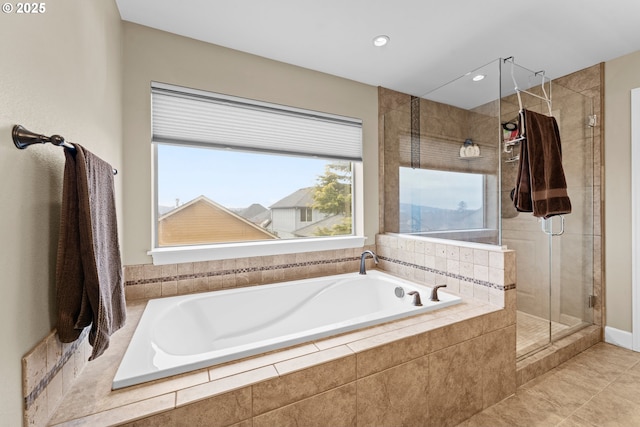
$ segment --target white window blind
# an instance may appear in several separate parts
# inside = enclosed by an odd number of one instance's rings
[[[152,86],[152,120],[153,142],[238,149],[354,161],[362,161],[362,120],[277,105],[154,82]]]

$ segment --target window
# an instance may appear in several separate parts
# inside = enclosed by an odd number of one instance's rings
[[[485,183],[483,174],[466,173],[424,169],[414,169],[407,167],[400,167],[400,217],[399,232],[404,233],[424,233],[438,231],[450,231],[480,229],[484,227],[484,193]]]
[[[361,121],[353,119],[155,83],[152,87],[153,139],[156,157],[156,198],[157,206],[155,248],[162,248],[243,243],[247,245],[289,240],[353,236],[353,166],[361,161],[362,140]]]
[[[300,221],[303,222],[312,222],[313,220],[313,214],[312,216],[313,209],[311,208],[301,208],[300,211]]]

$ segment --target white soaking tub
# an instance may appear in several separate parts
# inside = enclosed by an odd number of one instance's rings
[[[352,273],[266,285],[155,299],[149,301],[114,378],[112,388],[116,389],[278,349],[297,344],[429,311],[459,303],[462,298],[438,290],[439,303],[428,300],[432,289],[372,269],[365,275]],[[419,291],[423,306],[413,306],[413,296],[406,295],[412,291]]]

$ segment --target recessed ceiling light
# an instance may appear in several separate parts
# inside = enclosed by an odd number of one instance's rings
[[[381,47],[385,45],[389,42],[390,38],[388,36],[384,35],[379,35],[374,38],[373,41],[374,46],[379,47]]]
[[[476,82],[483,80],[485,77],[485,75],[479,74],[475,76],[471,79]]]

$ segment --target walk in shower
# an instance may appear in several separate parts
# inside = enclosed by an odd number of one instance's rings
[[[504,246],[517,252],[517,357],[522,358],[575,331],[593,323],[594,247],[594,124],[593,99],[549,80],[544,74],[522,67],[510,58],[496,60],[470,72],[422,96],[411,96],[381,89],[381,128],[383,168],[384,210],[381,226],[386,232],[390,232]],[[521,108],[548,115],[549,109],[558,122],[562,146],[562,161],[572,208],[572,213],[544,220],[515,210],[510,193],[515,186],[521,144],[516,140],[518,119]]]

